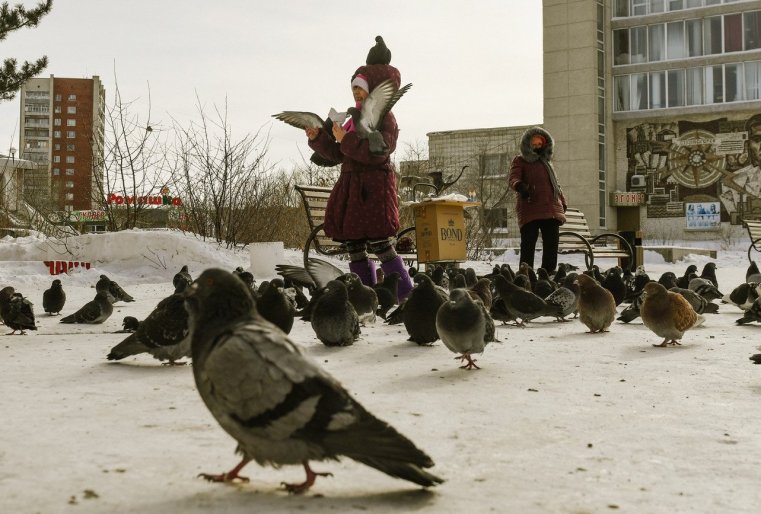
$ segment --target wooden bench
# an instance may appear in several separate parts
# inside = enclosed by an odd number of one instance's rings
[[[761,252],[761,220],[742,220],[743,226],[747,229],[751,242],[747,252],[749,261],[753,262],[751,255],[751,251],[754,250]]]
[[[562,225],[559,235],[558,254],[584,253],[587,268],[591,269],[596,258],[605,258],[628,259],[622,262],[622,267],[627,266],[631,271],[634,263],[634,254],[631,246],[621,235],[614,233],[604,233],[596,236],[592,236],[587,222],[583,213],[577,209],[568,208],[566,214],[566,223]]]
[[[344,244],[336,241],[325,235],[323,228],[327,204],[332,188],[307,185],[294,185],[301,196],[306,213],[310,229],[310,233],[304,246],[304,253],[303,257],[305,268],[309,257],[309,252],[312,247],[319,254],[329,256],[343,255],[348,253]],[[396,251],[408,265],[413,265],[417,258],[415,240],[415,226],[404,229],[397,233]]]

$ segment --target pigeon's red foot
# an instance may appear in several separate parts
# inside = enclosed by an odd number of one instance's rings
[[[302,494],[308,490],[315,482],[317,476],[322,476],[327,477],[332,476],[332,473],[326,472],[314,472],[306,461],[303,465],[306,472],[306,479],[303,483],[295,484],[291,484],[283,482],[281,484],[287,492],[294,494]]]
[[[223,483],[233,482],[236,480],[246,483],[250,481],[249,477],[240,476],[239,473],[242,469],[251,459],[244,458],[237,466],[227,473],[217,474],[200,473],[197,477],[201,477],[210,482]]]
[[[460,356],[454,358],[462,361],[467,361],[467,365],[460,366],[461,369],[469,370],[476,369],[482,369],[475,364],[476,359],[472,359],[470,355],[465,353]]]

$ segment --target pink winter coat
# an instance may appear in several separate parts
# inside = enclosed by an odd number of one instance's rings
[[[359,137],[356,132],[347,132],[339,145],[323,128],[314,140],[309,141],[309,146],[324,158],[341,164],[341,173],[330,195],[326,209],[324,230],[327,236],[339,241],[384,239],[395,235],[399,228],[398,194],[393,164],[389,155],[395,151],[399,131],[393,112],[385,115],[380,131],[388,147],[387,152],[381,155],[370,154],[368,141]],[[400,76],[397,69],[389,65],[368,65],[359,68],[355,74],[360,73],[366,76],[371,90],[386,79],[391,78],[399,88]]]
[[[509,177],[509,187],[515,191],[520,183],[526,184],[529,189],[529,199],[524,199],[518,193],[516,208],[519,227],[534,220],[557,219],[561,225],[565,223],[566,219],[564,214],[567,203],[561,189],[557,201],[553,196],[553,189],[548,170],[534,151],[530,148],[530,140],[531,136],[538,133],[545,137],[547,144],[544,149],[544,154],[548,160],[552,158],[553,141],[549,133],[539,127],[535,127],[524,132],[521,142],[521,154],[514,158],[511,165]]]

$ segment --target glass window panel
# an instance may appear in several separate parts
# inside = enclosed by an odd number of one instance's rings
[[[703,55],[702,26],[702,19],[695,20],[686,20],[686,33],[687,53],[689,57],[699,56]]]
[[[629,8],[630,0],[616,0],[615,9],[615,17],[629,17]]]
[[[715,16],[713,17],[705,18],[703,26],[704,32],[704,53],[707,55],[722,53],[722,20],[721,16]]]
[[[701,105],[703,102],[703,72],[702,68],[690,68],[686,70],[686,90],[685,95],[686,105]]]
[[[743,37],[742,24],[742,15],[740,14],[724,15],[724,52],[729,52],[742,51],[742,41]]]
[[[668,107],[677,107],[685,105],[685,70],[669,70],[667,78],[667,102]]]
[[[683,21],[668,23],[667,26],[667,59],[677,59],[686,57],[684,31],[685,27]]]
[[[649,75],[649,83],[650,89],[649,93],[650,97],[650,108],[653,109],[666,108],[666,103],[665,72],[651,72]]]
[[[647,9],[648,5],[648,0],[632,0],[632,16],[638,16],[645,15],[648,13]]]
[[[746,62],[744,67],[745,83],[746,100],[757,100],[761,99],[761,61],[755,61],[753,62]]]
[[[721,65],[717,65],[713,66],[709,66],[705,68],[705,103],[707,104],[723,102],[723,71]]]
[[[728,102],[740,101],[744,100],[743,89],[743,82],[742,63],[737,63],[735,64],[726,64],[724,72],[725,74],[725,101]]]
[[[649,61],[661,61],[665,59],[665,24],[656,24],[648,27],[649,39],[648,38],[649,50]]]
[[[664,12],[664,0],[650,0],[650,13],[659,13]]]
[[[744,13],[744,50],[758,49],[761,48],[761,11],[750,12]]]
[[[682,10],[684,7],[684,1],[682,0],[668,0],[668,9],[669,11],[673,11]]]
[[[646,62],[647,60],[647,27],[644,26],[640,27],[634,27],[630,29],[630,61],[632,64]]]
[[[631,110],[646,110],[648,107],[648,93],[647,74],[643,73],[631,75],[630,92],[630,104]]]
[[[685,0],[686,6],[686,8],[692,8],[701,7],[702,5],[702,0]]]
[[[704,0],[706,6],[717,5],[721,4],[721,0]]]
[[[630,110],[630,86],[629,88],[630,77],[628,74],[623,76],[617,76],[614,78],[615,100],[614,111],[626,111]]]

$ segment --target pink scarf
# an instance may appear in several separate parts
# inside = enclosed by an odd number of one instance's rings
[[[344,124],[342,128],[348,133],[348,132],[352,132],[355,130],[353,118],[349,118],[349,120]],[[356,101],[355,106],[357,109],[361,109],[362,102],[357,102]]]

